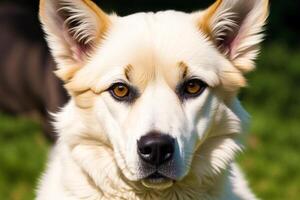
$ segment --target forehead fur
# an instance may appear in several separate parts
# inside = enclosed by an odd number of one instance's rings
[[[238,87],[242,86],[245,82],[241,74],[214,46],[198,28],[194,15],[173,11],[166,11],[155,13],[140,13],[121,18],[114,16],[110,30],[105,39],[98,48],[95,54],[90,60],[90,62],[77,73],[75,75],[67,85],[67,88],[74,91],[92,89],[97,92],[101,92],[112,81],[118,79],[128,79],[126,71],[130,65],[130,75],[131,81],[141,87],[146,86],[148,82],[157,78],[162,78],[171,85],[173,86],[178,82],[182,70],[180,66],[183,62],[192,76],[199,76],[211,86],[216,86],[223,83],[232,84]],[[230,77],[230,81],[226,80],[226,77]]]

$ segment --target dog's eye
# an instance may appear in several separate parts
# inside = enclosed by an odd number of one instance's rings
[[[186,93],[192,94],[196,94],[200,91],[202,87],[198,82],[194,81],[189,81],[186,85],[186,89],[185,87]]]
[[[189,98],[196,97],[202,93],[205,89],[207,86],[208,85],[204,82],[198,79],[192,79],[183,83],[179,89],[179,94],[181,97],[182,98]]]
[[[112,85],[108,90],[113,98],[117,100],[118,101],[129,103],[132,103],[139,95],[139,94],[138,90],[133,87],[130,86],[124,83],[119,82]]]
[[[122,83],[117,83],[113,85],[111,89],[112,92],[115,97],[119,98],[123,98],[129,95],[129,90],[128,86]]]

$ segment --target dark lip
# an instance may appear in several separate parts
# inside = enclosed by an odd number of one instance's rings
[[[148,179],[160,179],[167,178],[167,177],[163,175],[156,171],[156,172],[153,173],[146,178]]]
[[[169,179],[170,180],[174,180],[162,174],[157,171],[153,173],[146,177],[145,179],[152,180],[165,180]]]

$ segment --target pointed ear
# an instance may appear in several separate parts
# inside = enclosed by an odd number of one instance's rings
[[[92,53],[95,47],[103,37],[109,26],[110,22],[109,16],[104,13],[99,7],[89,0],[40,0],[40,19],[43,25],[43,28],[47,36],[47,41],[51,50],[52,54],[58,65],[57,75],[63,80],[65,81],[69,80],[80,67],[82,67]]]
[[[211,39],[221,52],[229,58],[234,64],[238,68],[243,72],[251,71],[254,67],[254,63],[253,61],[256,57],[259,51],[259,44],[263,39],[262,30],[268,15],[268,0],[217,0],[214,4],[202,13],[200,18],[199,25],[200,29]]]

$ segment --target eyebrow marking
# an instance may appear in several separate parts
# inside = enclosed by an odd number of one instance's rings
[[[125,72],[124,72],[126,77],[128,80],[129,82],[130,80],[130,73],[131,73],[133,68],[131,64],[128,64],[125,68]]]
[[[186,77],[188,73],[188,66],[185,62],[181,61],[181,63],[180,61],[178,65],[182,74],[182,79],[186,78]]]

